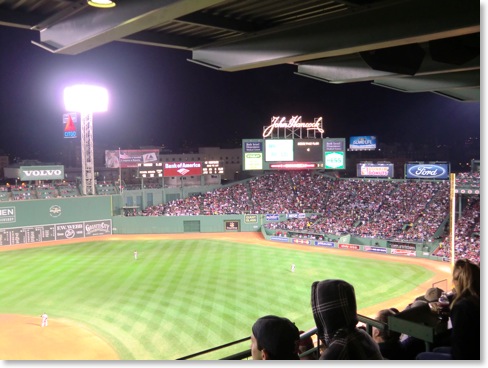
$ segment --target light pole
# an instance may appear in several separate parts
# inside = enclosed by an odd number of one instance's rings
[[[81,149],[82,171],[82,195],[95,195],[94,161],[93,146],[93,112],[105,112],[108,108],[108,93],[106,89],[102,87],[90,85],[75,85],[70,87],[66,87],[64,91],[64,99],[65,107],[68,112],[78,112],[81,116]]]

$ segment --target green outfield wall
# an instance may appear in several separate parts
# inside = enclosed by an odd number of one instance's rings
[[[114,196],[87,196],[85,197],[63,198],[51,199],[29,200],[21,200],[5,202],[0,202],[0,228],[38,225],[43,224],[52,224],[91,220],[97,220],[111,218],[113,214],[112,205]]]
[[[293,217],[306,218],[313,214],[254,214],[195,216],[123,216],[123,208],[127,206],[126,197],[119,195],[106,195],[69,198],[0,202],[0,246],[20,244],[115,234],[149,234],[194,233],[255,232],[261,231],[267,240],[277,242],[353,250],[389,254],[437,259],[429,254],[434,249],[425,244],[388,241],[383,239],[359,238],[348,235],[314,234],[297,231],[286,231],[286,236],[277,235],[283,230],[264,230],[263,225],[269,222],[281,222]]]

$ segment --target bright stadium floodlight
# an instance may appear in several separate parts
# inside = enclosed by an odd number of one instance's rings
[[[106,89],[102,87],[89,85],[75,85],[70,87],[66,87],[64,91],[64,97],[65,107],[67,111],[84,113],[83,112],[93,113],[96,112],[106,112],[108,108],[108,93]]]
[[[95,195],[95,188],[93,142],[93,112],[104,112],[108,110],[108,93],[106,89],[98,86],[84,85],[75,85],[70,87],[66,87],[64,91],[64,99],[65,107],[68,112],[78,112],[81,116],[81,148],[82,170],[82,189],[83,195]]]
[[[99,8],[111,8],[116,6],[116,4],[114,1],[108,0],[89,0],[87,1],[88,5]]]

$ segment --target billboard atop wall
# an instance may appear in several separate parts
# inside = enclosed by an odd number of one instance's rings
[[[130,150],[122,149],[124,150],[105,150],[105,166],[108,168],[123,168],[138,167],[138,163],[139,164],[154,162],[159,161],[159,149],[153,149]]]
[[[64,165],[51,165],[49,166],[20,166],[19,170],[20,174],[20,180],[24,181],[45,180],[64,180]]]
[[[166,162],[164,164],[163,173],[164,177],[172,177],[193,176],[202,176],[202,162]]]
[[[388,178],[392,178],[394,175],[394,165],[391,163],[361,163],[357,165],[357,177],[367,177]]]
[[[407,163],[405,166],[405,177],[408,179],[448,179],[450,171],[450,165],[447,163]]]
[[[372,136],[368,135],[369,136],[351,136],[350,139],[349,149],[352,151],[371,150],[375,150],[377,145],[376,140],[376,136]]]

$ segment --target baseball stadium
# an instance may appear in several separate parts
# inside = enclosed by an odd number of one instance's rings
[[[159,361],[243,361],[254,359],[254,350],[264,351],[252,328],[263,316],[283,316],[294,330],[292,348],[295,360],[319,360],[332,349],[318,320],[315,286],[330,281],[347,284],[354,300],[338,297],[333,303],[354,305],[353,317],[332,338],[352,331],[376,351],[375,359],[385,358],[372,334],[392,333],[415,342],[413,361],[421,353],[434,353],[454,328],[452,309],[441,303],[448,293],[454,307],[465,295],[455,271],[457,260],[480,269],[480,175],[479,146],[480,56],[480,5],[472,1],[392,0],[157,0],[10,0],[0,2],[0,26],[39,35],[21,34],[22,45],[12,37],[16,32],[2,32],[3,57],[3,93],[0,202],[0,359],[6,361],[111,361],[120,362]],[[345,85],[369,83],[387,92],[432,94],[455,103],[474,102],[474,136],[463,142],[461,130],[470,131],[466,113],[431,100],[417,110],[379,93],[372,107],[365,88],[352,95]],[[108,92],[104,87],[86,84],[96,80],[103,84],[111,78],[119,112],[107,120],[105,142],[94,148],[93,113],[108,112]],[[57,115],[64,151],[41,141],[43,123],[55,121]],[[342,130],[324,132],[323,117],[302,117],[301,113],[319,115],[330,107],[337,107],[336,121]],[[39,96],[51,98],[65,82],[63,112],[57,105],[52,117]],[[463,343],[477,349],[476,313],[463,313],[472,327]],[[279,69],[277,85],[249,70]],[[269,113],[272,123],[250,138],[241,129],[258,126]],[[59,158],[49,163],[21,158],[38,158],[49,149]],[[392,129],[390,139],[368,126],[374,122]],[[337,89],[341,94],[316,92],[312,82]],[[211,143],[191,143],[190,134],[200,140],[204,127]],[[192,73],[199,68],[224,75],[218,84],[211,74]],[[238,71],[248,86],[245,90],[229,76]],[[439,133],[459,136],[454,147],[448,145]],[[297,88],[284,78],[285,72],[301,80]],[[189,61],[192,69],[176,69],[176,60]],[[479,289],[469,310],[479,311]],[[90,55],[101,46],[116,46],[101,50],[102,59]],[[182,155],[163,145],[172,139]],[[311,339],[312,344],[298,354],[299,345]],[[13,151],[33,143],[25,155]],[[392,313],[385,321],[378,318],[384,309]],[[444,112],[434,119],[427,115],[432,111]],[[263,102],[272,93],[279,101]],[[24,42],[36,50],[23,52]],[[192,114],[172,116],[170,110]],[[464,158],[456,163],[451,151]],[[413,145],[420,135],[424,144]],[[424,129],[424,120],[435,129]],[[174,137],[182,132],[181,145]],[[149,98],[157,108],[148,109]],[[229,135],[221,140],[219,130]]]
[[[250,329],[256,319],[264,315],[286,316],[308,335],[314,336],[315,326],[310,307],[310,286],[315,281],[326,279],[343,279],[354,285],[360,319],[368,327],[378,310],[393,307],[402,310],[431,287],[451,289],[451,250],[446,224],[449,220],[449,180],[339,179],[318,171],[277,170],[196,195],[169,201],[181,188],[160,188],[119,191],[117,184],[96,184],[96,195],[82,195],[78,186],[55,181],[4,188],[0,210],[2,216],[0,258],[3,299],[0,307],[1,329],[0,357],[4,360],[102,360],[249,359]],[[455,257],[467,257],[479,263],[479,195],[473,191],[479,184],[479,174],[458,174],[458,211],[456,232],[471,234],[468,241],[456,244]],[[162,197],[161,204],[127,209],[128,197],[142,194],[144,199]],[[438,328],[437,324],[427,331],[421,330],[418,335],[428,345]],[[40,327],[42,313],[49,315],[48,326]],[[416,324],[412,327],[400,323],[398,328],[415,333]],[[409,216],[396,218],[399,204],[407,206],[401,212]],[[461,188],[468,188],[473,194],[461,194]]]

